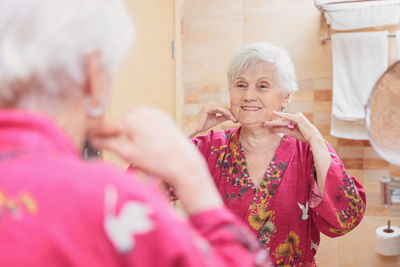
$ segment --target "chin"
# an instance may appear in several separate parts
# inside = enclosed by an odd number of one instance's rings
[[[251,120],[239,120],[239,124],[242,126],[262,126],[262,123],[265,121],[253,120],[255,121]]]

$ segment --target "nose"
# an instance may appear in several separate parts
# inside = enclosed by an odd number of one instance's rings
[[[243,98],[244,98],[245,101],[249,101],[256,100],[257,96],[257,92],[255,88],[253,87],[248,87],[248,88],[245,93]]]

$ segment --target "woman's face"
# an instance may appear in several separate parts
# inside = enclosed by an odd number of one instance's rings
[[[231,111],[240,124],[247,125],[257,124],[272,120],[274,116],[272,111],[280,111],[283,106],[288,102],[289,96],[284,95],[278,85],[273,65],[265,62],[259,62],[254,66],[249,66],[242,72],[236,80],[234,80],[230,89],[230,97]]]

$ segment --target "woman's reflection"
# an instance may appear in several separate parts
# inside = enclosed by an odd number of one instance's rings
[[[364,214],[366,202],[364,189],[354,177],[348,174],[335,151],[324,139],[315,126],[301,113],[285,113],[286,107],[297,88],[294,67],[288,55],[284,50],[267,43],[254,43],[239,49],[232,57],[228,71],[228,79],[230,98],[230,109],[216,103],[205,104],[195,119],[186,125],[185,132],[190,136],[206,160],[210,171],[226,205],[256,232],[259,239],[269,251],[271,261],[276,265],[316,266],[315,256],[320,240],[320,232],[332,237],[342,235],[353,229],[361,220]],[[211,131],[205,136],[195,136],[227,120],[239,123],[241,127],[220,131]]]

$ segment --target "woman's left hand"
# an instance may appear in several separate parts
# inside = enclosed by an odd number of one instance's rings
[[[281,133],[289,135],[301,141],[306,142],[310,144],[314,140],[324,140],[321,134],[318,130],[303,114],[299,112],[294,114],[292,113],[288,113],[273,111],[273,112],[278,118],[263,123],[264,126],[271,128],[275,131]]]

